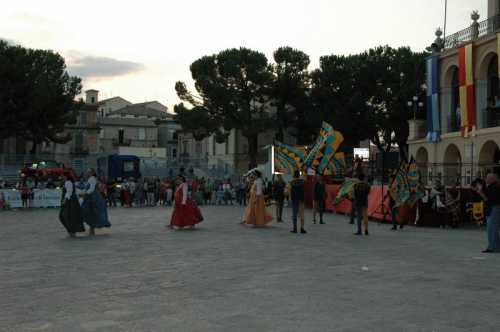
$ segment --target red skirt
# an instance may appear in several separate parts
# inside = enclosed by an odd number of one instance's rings
[[[176,204],[174,210],[172,214],[170,225],[179,227],[192,226],[202,222],[203,221],[203,217],[200,210],[193,201],[192,199],[188,199],[185,205],[180,204]]]

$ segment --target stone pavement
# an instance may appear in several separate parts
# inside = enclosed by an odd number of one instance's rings
[[[370,237],[355,237],[344,216],[327,215],[327,225],[307,225],[309,234],[302,236],[289,233],[289,222],[264,229],[253,229],[238,225],[243,210],[235,207],[204,207],[205,222],[195,231],[169,231],[164,227],[171,211],[166,208],[120,209],[109,210],[113,227],[94,238],[67,239],[57,219],[57,210],[0,212],[0,331],[329,331],[500,331],[500,255],[479,254],[485,246],[485,232],[477,230],[449,230],[408,228],[401,232],[391,232],[388,225],[371,224]]]

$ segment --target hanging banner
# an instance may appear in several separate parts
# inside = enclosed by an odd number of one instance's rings
[[[475,100],[474,83],[473,60],[473,44],[469,44],[459,48],[459,73],[460,97],[461,133],[463,137],[467,137],[474,135],[476,127],[476,119]]]
[[[436,142],[440,141],[441,128],[440,123],[439,87],[439,55],[429,57],[426,61],[427,85],[427,139],[431,142]]]

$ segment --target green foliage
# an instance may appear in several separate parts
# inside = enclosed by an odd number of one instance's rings
[[[74,122],[76,105],[74,99],[81,91],[81,79],[69,76],[67,72],[64,59],[58,54],[51,51],[27,49],[20,46],[11,46],[4,42],[0,41],[0,101],[0,137],[4,138],[12,136],[18,136],[34,142],[34,149],[40,142],[49,142],[64,143],[70,140],[70,136],[63,134],[66,124]]]
[[[274,52],[274,59],[275,63],[272,66],[274,76],[272,96],[273,100],[273,104],[276,108],[277,140],[284,141],[284,133],[286,131],[296,137],[298,144],[309,144],[313,142],[321,123],[321,118],[314,116],[314,112],[309,95],[310,87],[310,76],[308,70],[310,59],[308,55],[301,51],[288,47],[282,47]]]
[[[238,129],[248,139],[250,160],[254,161],[257,153],[257,135],[270,129],[277,130],[276,139],[283,141],[285,133],[295,136],[298,144],[309,144],[313,142],[323,120],[327,121],[344,134],[345,141],[341,148],[348,153],[362,140],[369,139],[383,151],[388,151],[396,142],[404,153],[409,130],[407,121],[412,113],[407,104],[416,95],[423,102],[425,91],[421,88],[425,80],[425,53],[414,53],[408,48],[393,48],[386,46],[374,48],[362,53],[348,56],[333,55],[320,57],[320,69],[309,72],[310,58],[304,52],[286,46],[274,51],[274,64],[268,64],[266,57],[261,53],[243,48],[226,50],[214,55],[202,57],[191,65],[191,73],[195,82],[196,94],[190,92],[182,81],[176,84],[177,94],[191,109],[181,104],[176,107],[177,119],[185,130],[193,133],[200,140],[215,133],[218,141],[223,141],[230,129]]]
[[[346,138],[344,146],[350,148],[358,144],[360,140],[369,139],[383,151],[389,151],[393,144],[397,143],[404,152],[408,135],[408,118],[412,113],[407,104],[415,95],[424,100],[425,91],[421,87],[425,81],[425,53],[414,53],[408,48],[404,47],[396,49],[385,46],[372,49],[360,54],[347,56],[334,55],[322,57],[320,61],[320,68],[312,73],[313,86],[312,91],[314,106],[323,113],[323,118],[343,133]]]
[[[180,82],[176,83],[176,91],[181,100],[191,105],[193,109],[188,111],[184,106],[176,105],[177,119],[184,129],[192,132],[198,130],[197,139],[201,139],[215,133],[220,141],[231,129],[237,129],[248,139],[250,166],[255,166],[258,149],[258,135],[270,129],[273,122],[268,108],[270,101],[272,78],[267,59],[264,54],[245,48],[229,49],[214,55],[203,57],[193,63],[190,68],[195,83],[196,95],[188,91],[184,83]],[[195,125],[187,122],[194,121]],[[194,114],[187,115],[190,111]]]

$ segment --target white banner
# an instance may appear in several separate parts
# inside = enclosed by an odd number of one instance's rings
[[[4,198],[6,203],[12,208],[18,208],[22,207],[21,195],[20,191],[14,190],[0,189],[0,195]]]
[[[62,191],[59,189],[45,189],[41,190],[35,189],[33,191],[34,197],[31,206],[37,208],[56,207],[60,207]],[[3,194],[4,198],[11,208],[22,208],[21,192],[17,190],[0,190],[0,195]]]

